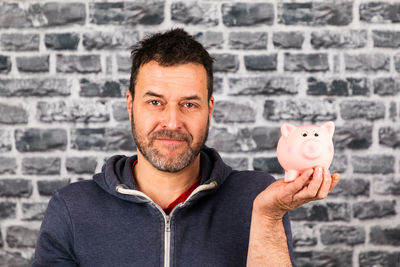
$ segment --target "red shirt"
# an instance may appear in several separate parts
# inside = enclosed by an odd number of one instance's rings
[[[179,196],[174,201],[169,204],[167,208],[163,209],[164,210],[166,214],[168,214],[172,211],[174,207],[183,202],[187,199],[190,195],[200,184],[201,177],[199,177],[188,189]],[[132,172],[133,174],[133,169],[137,162],[137,160],[133,163],[132,168]]]

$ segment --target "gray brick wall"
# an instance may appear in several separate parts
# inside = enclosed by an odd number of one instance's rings
[[[183,27],[205,45],[216,59],[215,90],[216,106],[208,143],[219,150],[228,163],[239,169],[264,170],[282,178],[282,170],[277,161],[275,151],[281,123],[290,122],[294,124],[317,123],[328,120],[335,121],[337,128],[334,139],[336,153],[331,170],[342,173],[342,180],[327,199],[306,205],[291,212],[296,257],[298,266],[400,266],[400,6],[399,1],[276,1],[162,0],[114,1],[110,2],[82,0],[70,1],[14,1],[2,0],[0,6],[0,266],[28,266],[33,254],[35,242],[46,205],[52,193],[58,188],[81,179],[90,179],[93,172],[99,171],[105,159],[116,153],[131,154],[135,151],[124,101],[129,79],[129,47],[147,34],[177,26]]]

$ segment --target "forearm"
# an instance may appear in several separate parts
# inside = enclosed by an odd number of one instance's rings
[[[282,220],[274,221],[266,218],[253,212],[251,224],[249,245],[247,261],[247,266],[252,267],[256,266],[287,267],[292,266],[288,249],[286,235]]]

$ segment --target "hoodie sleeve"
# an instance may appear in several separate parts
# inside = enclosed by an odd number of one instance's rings
[[[69,211],[63,198],[56,192],[49,202],[41,227],[36,245],[35,254],[32,266],[34,267],[55,266],[79,266],[74,251],[74,237],[73,228]]]
[[[286,235],[288,248],[290,257],[292,264],[293,267],[296,267],[295,259],[294,255],[293,246],[293,240],[291,228],[291,225],[288,213],[286,213],[283,218],[283,223]]]

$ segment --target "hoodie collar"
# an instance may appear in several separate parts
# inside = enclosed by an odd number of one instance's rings
[[[137,160],[137,155],[129,157],[119,155],[115,155],[108,159],[102,168],[102,172],[94,175],[93,180],[103,189],[110,194],[121,198],[137,202],[145,202],[149,201],[141,198],[138,200],[136,196],[123,195],[117,192],[116,191],[117,186],[122,186],[127,189],[131,189],[138,190],[132,172],[132,165],[135,160]],[[223,162],[219,154],[214,149],[204,146],[200,152],[201,184],[208,184],[212,182],[216,182],[218,187],[221,185],[232,171],[231,167],[230,167]]]

